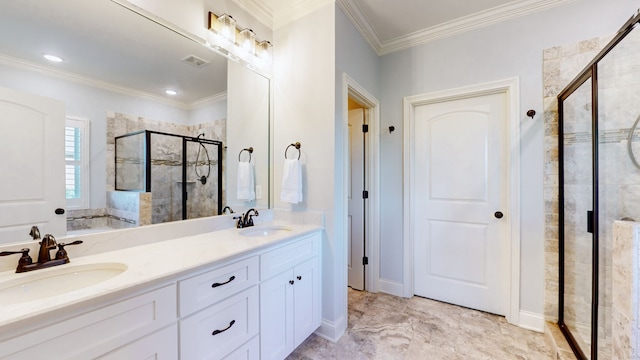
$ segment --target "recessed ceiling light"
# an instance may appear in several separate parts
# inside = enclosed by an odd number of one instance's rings
[[[63,61],[63,59],[57,56],[49,54],[45,54],[44,57],[46,59],[52,62],[54,62],[59,63]]]
[[[164,91],[166,92],[165,93],[168,95],[172,95],[172,96],[177,94],[177,92],[173,90],[168,89]]]

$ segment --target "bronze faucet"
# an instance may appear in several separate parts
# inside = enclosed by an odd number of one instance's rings
[[[260,215],[259,214],[257,210],[253,208],[252,208],[247,211],[248,212],[241,214],[243,215],[233,217],[234,220],[237,220],[236,227],[239,228],[243,228],[247,227],[254,226],[253,218],[251,217],[256,216]],[[253,212],[254,214],[252,215],[249,213]]]
[[[252,216],[258,216],[259,214],[257,210],[253,208],[251,208],[245,213],[243,218],[244,226],[245,227],[249,227],[254,225],[253,219]],[[250,215],[251,212],[255,213],[253,214],[255,215]]]
[[[50,234],[46,234],[40,243],[40,246],[38,258],[38,263],[41,264],[51,261],[50,250],[57,248],[57,243],[54,237]]]
[[[46,234],[42,241],[41,239],[38,259],[37,263],[33,263],[32,259],[28,254],[30,250],[29,248],[24,248],[18,251],[8,251],[0,252],[0,256],[5,256],[15,254],[21,254],[16,271],[16,273],[20,273],[65,264],[70,262],[64,246],[82,244],[84,241],[79,240],[69,243],[57,243],[52,234]],[[39,240],[40,238],[38,227],[33,226],[30,233],[34,240]],[[57,248],[55,259],[51,259],[50,252],[51,249]]]

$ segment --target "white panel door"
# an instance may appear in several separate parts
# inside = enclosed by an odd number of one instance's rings
[[[415,108],[414,160],[415,178],[415,207],[413,223],[414,249],[414,294],[488,312],[504,315],[506,310],[505,296],[503,246],[506,234],[506,222],[495,212],[504,212],[506,208],[506,152],[505,145],[506,99],[504,94],[492,94],[419,106]]]
[[[64,236],[66,232],[66,215],[55,215],[55,208],[66,208],[64,172],[64,138],[65,108],[64,103],[51,99],[0,87],[0,123],[2,127],[0,134],[0,152],[2,156],[2,163],[0,175],[0,243],[6,243],[29,240],[29,230],[32,225],[38,225],[42,233],[51,233],[57,236]]]
[[[362,196],[364,189],[365,182],[364,175],[364,138],[362,129],[364,122],[364,109],[354,109],[349,111],[348,127],[349,129],[349,160],[348,217],[348,231],[349,235],[348,258],[348,286],[357,290],[364,290],[364,267],[363,263],[365,234],[364,229],[365,225],[364,220],[364,200]]]

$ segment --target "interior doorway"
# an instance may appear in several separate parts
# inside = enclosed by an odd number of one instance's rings
[[[348,117],[349,139],[348,156],[349,160],[348,185],[348,240],[348,286],[356,290],[365,290],[365,267],[368,262],[366,255],[366,240],[365,217],[367,208],[366,169],[364,161],[367,155],[366,149],[368,134],[368,125],[366,121],[365,108],[349,96],[349,108]]]
[[[343,79],[343,121],[344,175],[343,189],[345,194],[343,206],[345,217],[344,235],[347,258],[347,265],[344,269],[348,287],[377,293],[379,286],[379,229],[380,217],[379,203],[380,199],[379,178],[379,139],[380,135],[379,116],[379,101],[345,73]]]

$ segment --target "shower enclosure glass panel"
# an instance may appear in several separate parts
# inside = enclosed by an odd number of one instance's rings
[[[640,22],[640,14],[636,14],[620,30],[612,40],[558,96],[560,152],[560,223],[560,299],[559,325],[579,359],[613,359],[612,342],[614,312],[613,285],[615,277],[613,270],[613,221],[618,220],[640,220],[640,166],[636,156],[640,151],[638,124],[640,120],[640,35],[636,25]],[[616,299],[623,302],[629,299]]]
[[[591,336],[592,268],[592,234],[588,232],[587,213],[593,209],[593,184],[591,160],[592,156],[591,88],[591,81],[587,80],[564,101],[563,144],[563,158],[564,176],[563,191],[564,197],[563,206],[564,266],[563,323],[586,354],[590,353]]]
[[[599,279],[600,289],[598,301],[598,351],[600,359],[610,359],[612,354],[612,285],[614,276],[612,271],[613,247],[613,221],[623,219],[631,219],[640,220],[640,168],[634,164],[640,157],[639,131],[631,132],[640,114],[640,37],[640,33],[637,29],[631,32],[598,63],[598,124],[599,129],[598,154],[599,171],[598,175],[600,200],[599,205]]]
[[[145,181],[146,177],[146,171],[145,167],[146,161],[146,157],[145,145],[146,147],[145,133],[141,132],[122,137],[116,138],[115,140],[117,151],[115,159],[116,186],[118,190],[135,191],[145,191],[146,187]]]
[[[183,141],[182,137],[152,133],[150,134],[151,182],[152,204],[152,223],[155,224],[179,220],[183,219],[182,212],[182,189]]]
[[[186,141],[187,151],[187,165],[186,169],[187,187],[187,219],[198,218],[218,214],[218,210],[223,201],[218,195],[219,179],[221,179],[221,169],[218,149],[219,145],[192,140]]]
[[[151,192],[152,224],[188,219],[219,215],[223,201],[222,182],[222,142],[206,139],[203,134],[195,138],[191,137],[145,130],[115,138],[115,153],[116,173],[115,190]]]

